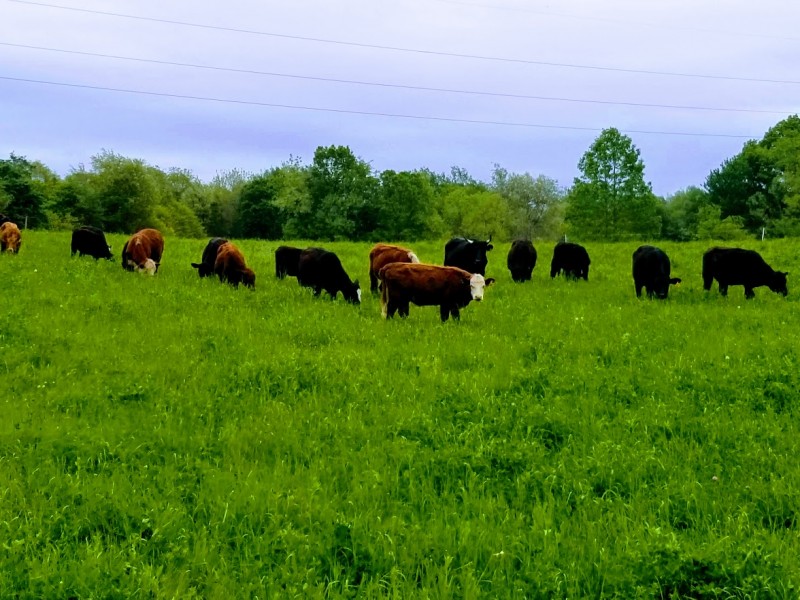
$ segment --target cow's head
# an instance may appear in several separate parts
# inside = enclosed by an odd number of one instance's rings
[[[484,293],[486,287],[491,285],[495,282],[494,278],[485,278],[479,274],[473,274],[469,280],[470,290],[472,300],[478,301],[482,301]]]
[[[244,286],[254,289],[255,285],[256,277],[255,273],[249,268],[245,268],[240,271],[241,282]]]
[[[142,265],[136,265],[135,269],[139,272],[146,273],[152,276],[156,273],[158,268],[158,264],[154,261],[148,257]]]
[[[204,263],[194,263],[194,262],[190,264],[194,268],[198,270],[198,274],[200,278],[206,277],[211,275],[213,271],[212,267]]]
[[[654,282],[653,291],[653,295],[660,299],[668,299],[669,285],[676,285],[683,281],[679,278],[670,278],[665,276],[659,278]]]
[[[361,292],[360,285],[358,280],[357,280],[351,284],[345,286],[342,290],[343,296],[347,302],[358,305],[360,305],[361,301]]]
[[[787,280],[788,272],[782,272],[778,271],[774,273],[769,284],[769,287],[771,291],[782,294],[784,296],[788,295]]]

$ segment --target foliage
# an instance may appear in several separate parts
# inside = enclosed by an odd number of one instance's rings
[[[513,284],[503,262],[509,245],[500,243],[489,255],[489,275],[498,278],[483,300],[464,309],[460,323],[440,324],[437,309],[412,307],[408,320],[382,321],[378,299],[365,295],[361,307],[315,298],[292,279],[274,280],[273,250],[281,243],[236,239],[259,278],[255,292],[200,279],[188,264],[200,257],[205,241],[169,237],[158,276],[138,276],[111,262],[69,257],[69,234],[30,231],[17,256],[0,256],[0,277],[15,293],[5,295],[0,327],[4,389],[0,437],[0,517],[4,539],[0,562],[0,598],[136,597],[175,598],[796,598],[800,568],[800,474],[796,462],[800,357],[794,333],[800,326],[795,287],[785,299],[761,287],[750,302],[735,287],[727,298],[702,290],[701,257],[710,242],[662,243],[682,284],[663,302],[636,300],[631,284],[630,255],[639,242],[586,244],[593,261],[589,283],[550,279],[544,247],[531,284]],[[741,244],[758,250],[773,267],[792,271],[800,251],[797,240],[749,241]],[[351,276],[366,279],[369,243],[330,242]],[[442,242],[418,241],[413,247],[424,262],[440,262]],[[118,249],[126,235],[110,234],[108,242]]]
[[[529,239],[547,237],[554,238],[558,237],[561,217],[561,212],[558,208],[565,195],[563,191],[556,180],[540,175],[535,178],[528,173],[514,174],[496,164],[492,177],[492,189],[498,192],[506,201],[509,221],[506,227],[509,237]]]
[[[46,226],[45,208],[49,202],[48,191],[52,189],[52,181],[55,175],[40,163],[29,161],[25,158],[11,154],[8,160],[0,160],[0,210],[18,224],[22,225],[27,222],[28,227],[36,228]]]
[[[681,241],[686,241],[698,239],[698,228],[700,217],[700,211],[705,207],[709,206],[709,200],[708,195],[703,189],[693,186],[677,192],[665,201],[663,213],[662,236],[666,239]],[[710,214],[716,214],[718,221],[720,212],[711,213],[707,212],[706,217]]]
[[[629,137],[622,134],[615,128],[608,128],[601,133],[577,164],[582,176],[576,178],[569,194],[565,218],[570,228],[575,234],[588,239],[614,240],[633,236],[646,238],[657,237],[661,230],[660,208],[649,183],[644,181],[644,164],[640,157],[640,153]]]

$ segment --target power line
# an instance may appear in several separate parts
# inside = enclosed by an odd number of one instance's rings
[[[617,24],[652,27],[662,30],[666,28],[671,29],[722,35],[793,41],[798,41],[800,38],[787,36],[780,36],[758,33],[735,31],[729,31],[706,28],[665,25],[660,23],[640,22],[604,17],[599,17],[549,11],[543,11],[522,7],[516,7],[492,5],[454,0],[433,0],[439,3],[477,8],[484,8],[534,14],[545,16],[612,23]]]
[[[622,68],[524,59],[448,52],[393,46],[284,34],[255,30],[227,27],[182,21],[71,7],[28,0],[6,0],[14,3],[129,19],[184,26],[189,27],[270,37],[370,49],[467,59],[576,69],[651,75],[733,81],[799,85],[800,81],[743,77],[720,75]]]
[[[4,46],[69,54],[144,63],[245,74],[355,85],[457,94],[520,99],[638,107],[706,111],[772,114],[790,115],[792,111],[682,105],[601,100],[518,94],[420,86],[313,76],[226,67],[115,55],[20,44],[0,42],[0,46]]]
[[[534,128],[601,132],[603,128],[528,123],[429,116],[407,114],[339,109],[324,107],[315,107],[220,98],[108,87],[3,76],[0,76],[1,80],[102,91],[213,102],[287,109],[344,114],[362,115],[432,121]],[[626,129],[624,133],[702,137],[753,139],[757,137],[752,135],[644,130]]]

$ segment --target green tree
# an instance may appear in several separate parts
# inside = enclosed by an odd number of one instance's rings
[[[432,221],[434,202],[434,189],[427,174],[419,172],[397,172],[388,169],[380,174],[380,191],[377,201],[377,226],[375,230],[375,238],[385,240],[407,240],[411,241],[423,238],[429,233],[429,225]]]
[[[131,232],[154,224],[155,215],[154,208],[163,202],[162,190],[157,177],[143,160],[126,158],[109,151],[104,151],[98,155],[92,157],[92,166],[96,176],[92,181],[98,198],[101,203],[103,215],[103,229],[114,232]]]
[[[685,241],[697,239],[698,233],[699,214],[701,209],[709,205],[709,196],[703,189],[692,186],[674,194],[666,200],[664,207],[662,234],[663,238],[680,241]]]
[[[283,217],[283,236],[290,239],[296,239],[308,237],[310,221],[313,209],[308,186],[309,172],[308,168],[302,165],[298,158],[290,156],[282,165],[271,172],[276,188],[273,204],[280,210]]]
[[[56,176],[40,163],[28,161],[26,158],[17,156],[12,153],[8,159],[0,161],[0,211],[22,226],[27,222],[27,226],[31,228],[47,227],[45,208],[54,198],[48,198],[48,191],[54,191],[53,180]]]
[[[628,237],[648,238],[658,235],[661,228],[660,207],[649,183],[644,180],[644,167],[639,151],[633,144],[631,139],[612,127],[603,131],[577,164],[582,176],[575,178],[573,187],[569,194],[565,217],[571,229],[579,235],[587,238],[612,240]]]
[[[311,203],[311,213],[305,237],[330,240],[347,239],[368,239],[377,226],[377,207],[375,201],[378,188],[378,181],[372,174],[372,170],[368,163],[356,157],[348,147],[344,146],[317,147],[313,161],[309,169],[308,186]]]
[[[511,236],[529,238],[551,236],[558,227],[560,214],[556,207],[564,199],[564,192],[556,180],[540,175],[535,178],[528,173],[520,174],[509,174],[507,170],[496,164],[492,177],[492,189],[500,194],[506,201],[509,218],[507,229]]]
[[[280,238],[282,234],[282,212],[276,201],[280,184],[274,170],[249,180],[242,188],[239,199],[239,225],[238,230],[243,237],[258,238],[271,240]]]

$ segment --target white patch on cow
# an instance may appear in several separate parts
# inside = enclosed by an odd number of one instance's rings
[[[132,269],[138,270],[138,266],[135,261],[129,258],[128,258],[126,262],[127,262],[127,266],[128,266]]]
[[[357,291],[357,297],[359,302],[361,302],[361,295],[362,293],[360,288],[358,288]]]
[[[477,301],[481,301],[483,297],[486,283],[484,277],[479,274],[473,274],[469,280],[472,298],[473,300]]]
[[[155,275],[157,266],[155,262],[151,259],[147,259],[141,268],[139,268],[139,271],[148,273],[150,275]]]
[[[409,251],[408,256],[409,259],[411,263],[420,263],[420,261],[416,254],[413,252]]]

